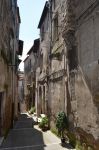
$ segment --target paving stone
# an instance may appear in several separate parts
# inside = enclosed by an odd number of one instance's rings
[[[65,147],[62,147],[60,143],[60,139],[54,135],[54,134],[49,131],[45,132],[43,132],[39,129],[37,125],[35,125],[33,126],[34,121],[25,114],[22,114],[19,118],[19,119],[16,123],[13,129],[11,129],[7,137],[3,142],[0,148],[0,150],[71,150],[73,149],[69,146],[71,145],[65,145]]]

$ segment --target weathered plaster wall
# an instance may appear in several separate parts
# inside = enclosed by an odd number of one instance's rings
[[[76,96],[78,107],[77,106],[77,111],[79,115],[81,118],[78,119],[78,122],[79,126],[80,126],[88,132],[90,133],[97,139],[99,135],[99,116],[98,118],[99,113],[98,109],[99,105],[99,95],[98,97],[99,89],[99,81],[98,77],[99,73],[99,66],[98,62],[99,56],[99,45],[98,41],[99,37],[99,33],[98,29],[99,23],[99,18],[97,13],[99,9],[98,5],[96,5],[96,8],[88,15],[84,18],[81,18],[78,22],[78,26],[76,34],[78,47],[78,54],[79,64],[82,69],[82,72],[79,74],[78,72],[78,76],[76,84]],[[80,5],[79,13],[80,12],[83,10],[84,10],[83,7],[87,9],[90,3],[88,2],[86,2],[78,4]],[[82,120],[80,119],[85,120],[84,123],[80,121]],[[95,1],[91,1],[92,4]],[[82,111],[84,113],[79,113]],[[77,86],[79,87],[81,88],[77,88]],[[79,93],[78,91],[77,89],[79,89]],[[85,85],[86,83],[87,87]],[[80,69],[79,72],[81,71]],[[83,81],[82,79],[83,76]],[[79,100],[80,97],[80,102]]]
[[[65,111],[65,98],[63,97],[65,97],[64,93],[65,95],[65,90],[64,85],[65,87],[64,79],[62,78],[54,82],[51,82],[50,85],[51,90],[50,93],[50,101],[51,99],[50,105],[50,109],[51,113],[50,111],[51,115],[51,127],[55,127],[55,122],[57,113],[61,111]]]
[[[51,127],[55,127],[55,122],[57,113],[61,111],[65,111],[65,78],[64,70],[66,69],[65,66],[65,55],[64,57],[65,52],[63,40],[62,35],[62,21],[64,8],[63,7],[63,1],[55,0],[56,4],[54,7],[54,1],[52,1],[52,12],[55,12],[53,13],[52,14],[52,33],[51,50],[51,60],[50,58],[51,65],[49,81],[49,108],[50,106],[49,110],[51,122]],[[55,41],[54,36],[55,28],[57,29],[58,27],[58,34]],[[58,17],[58,25],[53,24],[55,23],[54,21],[57,15]]]
[[[47,116],[48,112],[47,108],[48,100],[48,77],[47,79],[48,75],[48,70],[50,67],[49,61],[50,49],[50,32],[49,11],[48,12],[47,10],[46,15],[43,19],[42,17],[43,20],[40,27],[40,34],[41,32],[40,40],[40,44],[38,57],[38,61],[37,76],[37,101],[36,99],[37,103],[37,114],[40,115],[41,113],[45,113]]]
[[[4,1],[2,0],[0,2],[0,92],[4,93],[3,94],[3,98],[2,99],[3,103],[3,107],[1,108],[2,114],[2,126],[0,130],[2,130],[4,136],[5,133],[6,135],[6,131],[10,128],[12,120],[18,115],[17,106],[17,77],[15,69],[16,69],[14,65],[15,65],[15,56],[16,50],[18,46],[18,42],[16,38],[16,26],[15,28],[16,20],[16,15],[18,15],[14,11],[17,8],[13,6],[13,10],[12,9],[11,1],[7,0]],[[13,105],[13,111],[12,113],[12,105]],[[12,11],[13,12],[13,16],[12,13]],[[13,103],[14,103],[14,105],[12,104]]]
[[[98,41],[99,37],[98,28],[99,24],[98,13],[99,8],[98,5],[98,1],[75,1],[75,6],[77,7],[72,7],[72,11],[71,12],[69,8],[68,10],[68,14],[72,12],[73,16],[75,11],[76,27],[72,28],[71,33],[68,32],[68,28],[72,27],[75,22],[71,19],[69,23],[69,26],[67,26],[65,39],[67,48],[67,53],[71,52],[70,51],[74,52],[74,49],[72,48],[73,44],[76,46],[77,57],[78,61],[78,66],[70,69],[70,64],[68,64],[69,66],[69,78],[68,76],[69,82],[70,99],[71,103],[71,111],[69,115],[69,119],[71,123],[73,123],[78,135],[80,135],[81,140],[84,141],[84,140],[93,147],[98,150],[99,146],[98,142],[99,138],[99,116],[98,118],[99,112],[99,101],[98,97],[99,87],[99,81],[98,77],[99,73],[99,66],[98,62],[99,50],[98,52],[99,46]],[[73,39],[72,43],[68,42],[69,38]],[[69,61],[71,61],[69,57],[68,56]],[[68,16],[66,19],[68,18],[68,23],[69,19]],[[74,33],[76,34],[71,34]]]
[[[84,13],[85,13],[88,8],[89,7],[94,4],[97,0],[86,0],[88,1],[84,0],[82,1],[76,0],[75,1],[75,7],[76,9],[75,10],[77,19],[79,17]]]
[[[71,1],[73,0],[68,0],[66,4],[66,10],[67,12],[64,19],[63,24],[64,28],[63,29],[63,35],[67,50],[68,70],[68,77],[67,75],[68,82],[69,100],[71,105],[68,116],[69,118],[70,124],[73,124],[74,128],[78,136],[78,138],[80,138],[82,142],[86,142],[87,144],[92,146],[95,150],[99,148],[99,98],[98,94],[99,90],[99,76],[99,65],[98,61],[99,53],[99,41],[98,43],[99,37],[98,27],[99,25],[99,19],[98,15],[99,5],[98,7],[99,2],[96,0],[87,0],[78,1],[80,0]],[[73,53],[73,57],[68,57],[70,56],[68,55],[72,56]]]

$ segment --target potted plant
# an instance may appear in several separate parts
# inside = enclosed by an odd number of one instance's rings
[[[40,123],[39,121],[39,127],[44,131],[48,130],[48,118],[46,116],[42,118],[41,121]]]
[[[65,114],[66,113],[62,111],[58,113],[56,119],[56,127],[58,130],[58,134],[59,134],[61,138],[61,142],[64,143],[65,141],[64,132],[66,128],[67,130],[68,126],[68,122],[67,118]]]

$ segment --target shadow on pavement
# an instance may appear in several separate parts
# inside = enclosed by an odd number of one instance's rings
[[[68,143],[62,143],[61,146],[65,148],[70,149],[70,150],[74,148]]]
[[[27,149],[40,150],[44,150],[45,145],[46,146],[44,142],[42,133],[43,132],[39,131],[33,127],[34,123],[33,119],[31,118],[29,118],[29,116],[25,114],[21,114],[13,129],[11,129],[7,137],[2,144],[0,148],[1,150],[5,148],[8,148],[6,149],[10,150],[14,148],[19,149],[25,149],[23,150]]]

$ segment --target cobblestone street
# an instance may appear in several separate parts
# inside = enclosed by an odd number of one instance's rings
[[[49,131],[45,132],[43,132],[39,129],[37,125],[34,125],[34,122],[32,118],[31,118],[26,114],[21,114],[18,121],[15,124],[14,128],[10,130],[10,131],[7,137],[3,142],[1,146],[0,150],[22,150],[20,149],[29,150],[72,150],[72,148],[68,145],[65,146],[67,147],[62,147],[60,143],[60,139],[58,138],[53,134]]]

